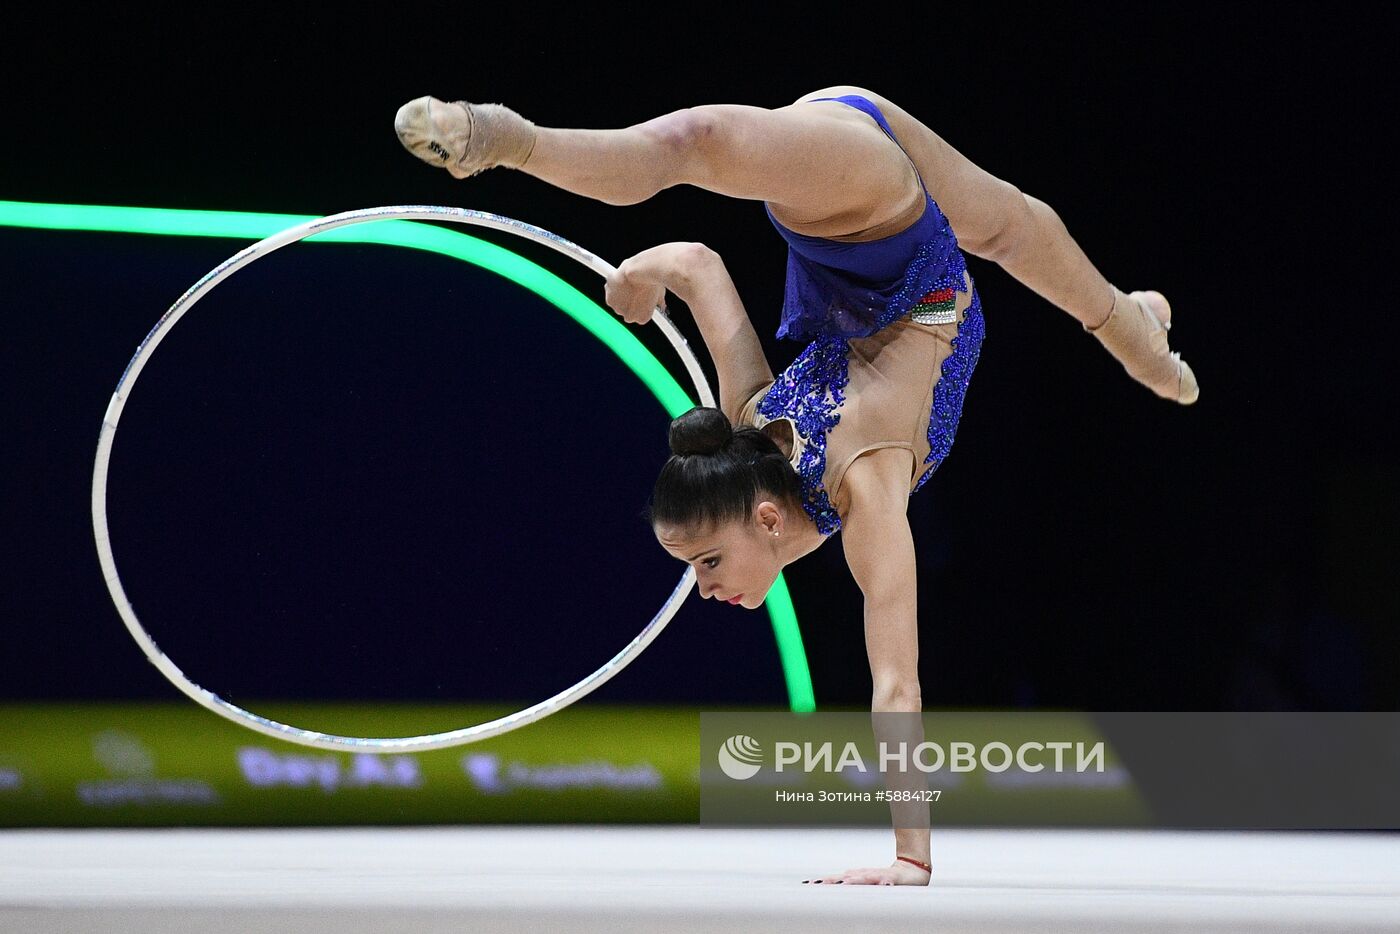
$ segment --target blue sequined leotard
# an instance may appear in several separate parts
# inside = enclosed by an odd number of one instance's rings
[[[786,370],[745,402],[738,423],[759,426],[785,418],[794,426],[793,464],[802,479],[804,508],[825,536],[838,530],[850,499],[841,483],[849,466],[861,455],[885,447],[907,448],[915,455],[909,494],[919,490],[951,449],[968,383],[976,364],[985,332],[980,301],[951,226],[919,177],[927,206],[918,221],[900,233],[873,241],[843,242],[797,234],[767,215],[789,245],[786,286],[778,337],[810,342]],[[897,139],[876,104],[861,95],[830,98],[867,113],[898,146]]]

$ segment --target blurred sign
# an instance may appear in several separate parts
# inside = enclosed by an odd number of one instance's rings
[[[333,753],[310,749],[253,733],[189,703],[0,705],[0,826],[318,825],[325,824],[524,822],[694,822],[698,813],[698,711],[597,705],[572,708],[531,726],[469,746],[414,754]],[[510,709],[486,705],[284,704],[251,705],[270,718],[344,735],[397,736],[431,733],[495,719]]]

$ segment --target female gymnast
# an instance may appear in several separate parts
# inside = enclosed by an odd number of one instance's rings
[[[987,259],[1078,320],[1138,381],[1163,398],[1190,405],[1199,395],[1194,373],[1167,344],[1171,308],[1159,291],[1123,293],[1098,272],[1048,205],[982,170],[906,111],[867,89],[840,85],[813,92],[782,108],[719,104],[692,106],[622,129],[566,129],[537,126],[504,105],[417,99],[399,108],[394,129],[409,152],[461,179],[497,166],[517,169],[559,187],[615,205],[635,204],[679,183],[764,203],[770,220],[789,245],[785,299],[777,336],[809,343],[776,379],[721,256],[701,243],[665,243],[625,260],[606,284],[606,301],[628,323],[645,324],[670,291],[689,306],[716,365],[721,406],[694,408],[670,423],[671,451],[653,491],[649,514],[658,541],[669,554],[695,567],[701,595],[756,610],[783,567],[809,553],[840,529],[845,558],[864,597],[864,624],[875,712],[919,712],[916,561],[906,504],[949,453],[984,333],[981,306],[962,251]],[[889,867],[852,869],[811,882],[928,885],[931,843],[925,826],[895,829],[895,858]]]

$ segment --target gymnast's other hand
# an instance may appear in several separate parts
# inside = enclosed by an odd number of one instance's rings
[[[628,262],[624,261],[617,271],[606,278],[605,296],[608,306],[626,321],[633,324],[645,324],[649,322],[658,306],[664,307],[665,289],[660,283],[630,272],[628,268]]]
[[[804,879],[803,883],[824,884],[852,884],[928,886],[932,875],[920,867],[901,860],[896,860],[888,867],[861,868],[849,869],[842,873],[811,879]]]

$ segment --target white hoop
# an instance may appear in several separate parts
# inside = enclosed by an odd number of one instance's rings
[[[362,209],[333,215],[297,225],[247,247],[203,277],[171,306],[140,344],[121,377],[107,408],[98,442],[92,490],[92,511],[95,539],[105,579],[119,614],[150,662],[183,693],[219,715],[261,733],[306,746],[339,751],[381,752],[418,751],[454,747],[504,733],[553,714],[597,689],[637,657],[661,632],[695,584],[695,571],[689,567],[660,610],[633,640],[604,665],[571,687],[535,705],[477,726],[435,734],[396,738],[357,738],[305,730],[264,718],[228,702],[192,681],[161,651],[139,621],[121,583],[111,548],[106,511],[106,487],[110,454],[120,414],[139,373],[165,334],[203,295],[236,270],[280,248],[320,232],[347,225],[393,219],[439,220],[487,227],[511,233],[555,249],[605,277],[616,271],[610,264],[566,239],[524,222],[479,211],[448,207],[415,205]],[[683,360],[704,406],[715,406],[714,396],[688,343],[660,307],[652,317]]]

